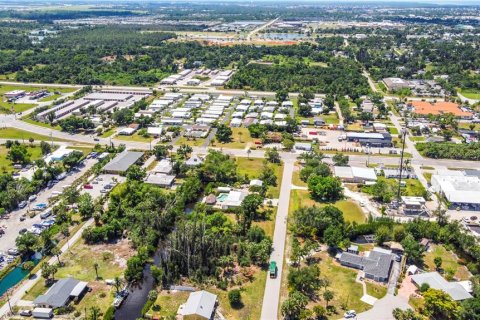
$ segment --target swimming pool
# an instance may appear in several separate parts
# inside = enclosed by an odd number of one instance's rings
[[[227,199],[228,195],[227,193],[220,193],[217,197],[217,202],[223,202]]]

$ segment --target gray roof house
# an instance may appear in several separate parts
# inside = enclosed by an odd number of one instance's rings
[[[339,260],[341,265],[363,270],[365,274],[365,277],[379,282],[386,282],[388,281],[392,263],[394,256],[391,252],[392,251],[379,248],[375,248],[364,256],[348,252],[344,252],[340,255]]]
[[[44,294],[37,297],[33,302],[35,307],[54,308],[58,308],[66,306],[72,300],[79,297],[84,293],[87,286],[87,282],[83,282],[72,278],[59,279],[45,294]]]
[[[213,319],[214,317],[215,309],[217,305],[217,295],[201,290],[203,291],[199,291],[191,293],[186,303],[180,306],[177,313],[187,319]]]
[[[438,272],[430,272],[426,273],[422,273],[411,275],[411,281],[419,287],[426,282],[430,288],[441,290],[450,295],[452,299],[456,301],[460,301],[472,298],[472,296],[460,283],[456,282],[449,282],[442,277]]]
[[[117,173],[117,174],[126,172],[130,166],[138,162],[138,160],[142,158],[144,154],[143,152],[129,151],[125,150],[119,154],[108,163],[103,169],[106,173]]]

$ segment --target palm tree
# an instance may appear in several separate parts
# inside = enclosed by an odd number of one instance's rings
[[[121,287],[123,283],[122,279],[117,276],[117,277],[114,278],[114,284],[113,284],[116,290],[117,295],[120,291],[120,287]]]
[[[325,290],[324,294],[323,292],[323,297],[326,302],[326,308],[328,308],[328,305],[329,301],[333,300],[334,296],[334,293],[333,292],[329,290]]]
[[[88,319],[93,320],[99,320],[100,318],[100,309],[98,307],[94,306],[90,308],[91,315],[88,318]]]
[[[61,266],[62,264],[59,257],[62,252],[61,251],[58,247],[54,247],[53,249],[52,247],[51,254],[55,256],[56,256],[57,260],[59,265]]]
[[[95,270],[96,276],[96,280],[100,279],[99,278],[98,273],[99,264],[96,262],[94,262],[93,266]]]

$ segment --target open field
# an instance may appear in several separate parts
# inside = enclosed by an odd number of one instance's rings
[[[247,128],[231,128],[232,130],[232,138],[230,142],[226,143],[215,142],[215,146],[218,147],[242,149],[246,148],[247,144],[253,144],[256,139],[252,138]]]
[[[191,138],[181,137],[176,141],[175,145],[181,145],[185,144],[194,147],[202,146],[205,142],[205,139],[199,138],[194,138],[196,139]]]
[[[133,134],[129,136],[123,135],[117,135],[113,138],[118,140],[129,141],[142,142],[147,143],[154,140],[154,138],[152,137],[148,137],[146,138],[136,133]]]
[[[8,128],[0,128],[0,137],[3,139],[12,139],[22,141],[20,140],[25,140],[25,142],[28,142],[29,138],[33,138],[36,141],[68,141],[66,140],[65,140],[53,137],[53,138],[35,133],[11,127],[6,127]]]
[[[383,285],[378,284],[368,281],[366,283],[367,293],[372,296],[378,299],[379,299],[385,296],[387,292],[387,287]]]
[[[459,89],[458,91],[465,97],[469,99],[476,99],[480,100],[480,91],[471,89],[461,90]]]
[[[53,126],[48,123],[46,123],[34,120],[35,119],[30,118],[30,116],[27,116],[22,118],[22,121],[35,125],[47,128],[54,130],[61,130],[61,127],[58,125]]]
[[[358,204],[350,200],[340,200],[334,203],[330,203],[333,205],[343,212],[343,215],[346,221],[361,223],[366,222],[366,217],[361,208]],[[317,202],[311,198],[309,192],[304,190],[292,190],[291,194],[290,205],[290,213],[298,209],[303,206],[308,206],[306,207],[315,206],[322,207],[328,205],[329,203],[321,203]]]
[[[156,300],[154,304],[150,310],[147,314],[148,316],[157,317],[163,317],[167,318],[176,316],[178,308],[180,307],[180,305],[186,302],[189,296],[190,292],[174,291],[169,292],[167,291],[161,291],[158,295]],[[160,311],[155,311],[153,310],[156,305],[160,306]]]
[[[74,305],[75,309],[81,312],[93,306],[98,306],[103,314],[112,303],[115,289],[105,284],[104,280],[122,276],[125,268],[127,259],[134,253],[125,239],[115,244],[88,245],[81,241],[75,245],[65,254],[60,259],[65,265],[59,268],[54,278],[59,279],[69,277],[73,277],[79,280],[88,282],[88,286],[92,288],[92,292],[86,293],[79,303]],[[24,296],[23,300],[33,300],[40,294],[46,292],[45,281],[41,278],[30,291]],[[96,278],[94,263],[98,263],[98,281]]]
[[[9,159],[7,159],[8,150],[4,145],[0,145],[0,171],[2,172],[6,171],[7,172],[13,170],[12,163]],[[37,160],[41,158],[42,158],[41,148],[38,146],[30,146],[27,144],[28,145],[27,149],[29,154],[30,154],[30,160],[33,161]]]
[[[435,271],[435,266],[434,261],[435,257],[442,257],[442,263],[441,268],[446,271],[444,273],[452,272],[453,275],[460,280],[467,280],[470,278],[470,274],[465,266],[460,265],[457,258],[453,252],[448,250],[442,245],[432,245],[429,251],[425,253],[424,262],[426,267],[430,270]]]

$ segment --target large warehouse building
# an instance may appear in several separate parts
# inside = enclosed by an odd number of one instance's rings
[[[460,208],[464,210],[480,210],[480,176],[461,171],[453,172],[449,171],[449,172],[439,174],[431,176],[431,183],[434,190],[444,196],[446,200],[450,203],[450,208]]]

